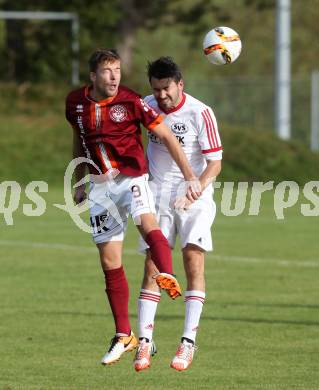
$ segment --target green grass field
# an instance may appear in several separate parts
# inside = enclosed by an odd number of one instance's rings
[[[0,298],[0,350],[1,354],[0,389],[202,389],[306,389],[319,389],[319,270],[318,217],[305,217],[300,214],[300,204],[288,211],[284,220],[275,220],[270,192],[263,197],[261,214],[256,217],[248,216],[246,211],[239,217],[226,217],[219,212],[213,231],[215,252],[207,256],[206,269],[207,299],[204,308],[197,341],[199,347],[191,369],[180,374],[169,368],[170,360],[175,352],[183,327],[184,305],[182,299],[171,302],[165,294],[159,307],[155,331],[158,352],[149,370],[136,374],[132,365],[133,353],[127,354],[117,364],[110,367],[103,367],[98,363],[114,333],[112,316],[105,298],[103,277],[100,271],[97,254],[89,234],[81,232],[64,212],[53,207],[52,203],[62,203],[62,190],[50,188],[46,196],[47,210],[42,217],[26,217],[22,212],[22,200],[18,212],[13,215],[15,226],[7,226],[0,220]],[[124,261],[131,289],[130,307],[132,326],[136,330],[136,306],[144,258],[136,253],[137,235],[132,225],[126,237]],[[185,287],[179,251],[174,251],[175,272]]]

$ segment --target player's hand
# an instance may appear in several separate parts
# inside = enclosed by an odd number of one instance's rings
[[[85,189],[85,185],[80,185],[80,186],[76,188],[74,196],[74,200],[77,205],[81,203],[87,199],[87,195]]]
[[[95,182],[93,183],[99,184],[113,181],[120,173],[120,171],[119,170],[115,168],[110,168],[106,173],[102,174],[95,175],[93,174],[90,175],[90,181]]]
[[[174,205],[175,210],[182,211],[184,211],[188,209],[193,202],[189,201],[186,196],[182,196],[184,197],[178,197],[175,202]]]
[[[198,178],[194,177],[186,182],[187,188],[186,195],[187,199],[191,202],[193,202],[198,199],[199,199],[202,193],[201,184]]]

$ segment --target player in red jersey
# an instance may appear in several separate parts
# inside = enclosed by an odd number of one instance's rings
[[[131,214],[138,229],[150,248],[152,258],[159,271],[156,281],[160,288],[165,289],[173,299],[181,295],[179,284],[173,274],[170,248],[155,219],[155,210],[152,195],[148,185],[147,165],[142,144],[140,124],[142,124],[163,142],[180,168],[186,181],[194,184],[188,186],[186,195],[190,201],[196,200],[201,194],[197,180],[178,142],[157,112],[145,103],[137,93],[120,85],[121,73],[121,61],[116,51],[108,49],[99,49],[92,54],[89,61],[91,85],[83,87],[70,93],[66,100],[66,117],[73,128],[73,158],[86,157],[91,164],[81,164],[76,167],[75,174],[77,182],[84,178],[87,165],[91,174],[98,175],[105,180],[100,183],[91,181],[89,194],[90,208],[90,219],[93,230],[93,238],[99,250],[101,264],[105,277],[106,291],[115,322],[116,333],[107,352],[102,359],[102,364],[111,364],[119,359],[122,354],[135,348],[137,341],[131,329],[128,312],[129,289],[122,263],[122,244],[127,223],[128,214]],[[78,204],[86,199],[85,183],[76,188],[74,200]]]

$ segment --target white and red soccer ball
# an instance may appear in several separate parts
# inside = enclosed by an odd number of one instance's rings
[[[216,65],[224,65],[233,63],[239,56],[241,52],[242,45],[240,37],[238,33],[232,29],[228,27],[216,27],[207,33],[204,39],[203,43],[203,47],[204,53],[208,60],[212,63]]]

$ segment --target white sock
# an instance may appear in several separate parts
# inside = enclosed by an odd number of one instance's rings
[[[154,326],[154,321],[158,302],[160,301],[161,295],[160,293],[149,290],[141,289],[140,294],[138,301],[138,326],[139,338],[146,338],[151,342],[152,338]]]
[[[182,337],[187,338],[191,340],[195,343],[196,336],[203,305],[205,300],[205,292],[197,290],[185,291],[185,302],[186,304],[185,313],[184,332]]]

